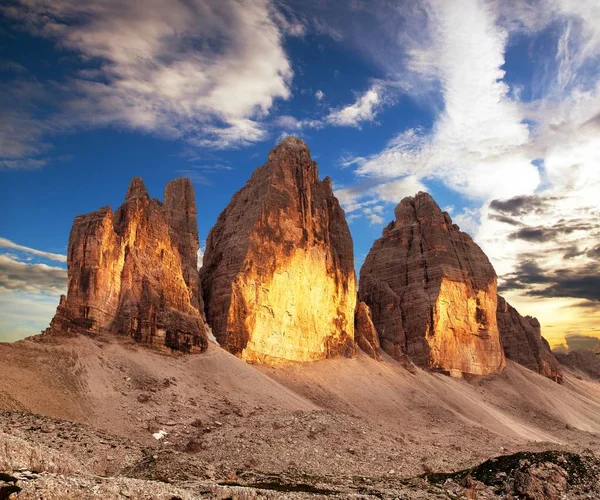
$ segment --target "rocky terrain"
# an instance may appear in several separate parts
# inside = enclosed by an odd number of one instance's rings
[[[278,144],[222,213],[208,238],[202,271],[197,272],[198,239],[194,191],[188,179],[177,179],[166,186],[163,202],[150,198],[141,178],[132,180],[124,203],[115,213],[109,207],[75,218],[68,251],[68,296],[63,296],[50,327],[41,335],[0,347],[0,498],[42,499],[349,498],[524,498],[531,499],[596,498],[600,497],[600,367],[595,353],[573,353],[554,358],[535,318],[523,317],[497,293],[495,271],[484,253],[425,192],[403,200],[364,262],[357,296],[351,235],[329,179],[321,180],[306,143],[291,136]]]
[[[597,353],[591,350],[585,350],[571,350],[566,353],[561,353],[555,352],[554,354],[560,363],[561,364],[569,368],[578,372],[581,372],[597,380],[600,380],[600,354]]]
[[[165,189],[164,203],[150,198],[141,178],[131,180],[124,204],[115,212],[109,207],[75,218],[69,240],[67,261],[68,271],[68,295],[62,298],[47,333],[61,335],[78,331],[106,331],[129,336],[140,342],[157,348],[181,350],[187,352],[201,352],[208,345],[197,268],[198,234],[194,191],[189,179],[180,178],[168,183]]]
[[[356,286],[352,240],[343,211],[333,193],[330,178],[319,182],[317,164],[311,160],[309,148],[302,140],[289,136],[271,151],[266,164],[258,168],[244,187],[234,195],[208,236],[201,275],[208,322],[221,346],[248,361],[271,364],[287,361],[308,361],[337,356],[353,356],[356,352],[354,337],[354,315],[356,303]]]
[[[0,409],[0,471],[22,488],[22,498],[34,498],[42,490],[47,498],[69,498],[48,493],[72,491],[72,498],[92,498],[92,493],[104,498],[253,498],[256,494],[267,498],[329,496],[444,498],[446,486],[460,492],[460,478],[444,486],[419,475],[467,470],[495,457],[524,452],[588,453],[596,457],[600,450],[600,384],[567,371],[561,386],[511,361],[501,374],[471,380],[455,379],[416,368],[412,374],[384,352],[378,362],[361,353],[356,359],[333,359],[275,367],[250,365],[212,344],[203,355],[167,355],[147,349],[132,340],[97,334],[93,338],[76,334],[67,342],[50,336],[0,346]]]
[[[420,193],[413,197],[405,198],[395,209],[396,219],[384,229],[382,237],[374,243],[361,269],[359,296],[372,310],[374,324],[379,334],[382,348],[395,358],[405,354],[419,366],[439,369],[455,375],[468,374],[484,375],[500,371],[506,365],[496,319],[497,297],[497,279],[493,267],[481,249],[451,221],[449,215],[441,210],[428,193]]]

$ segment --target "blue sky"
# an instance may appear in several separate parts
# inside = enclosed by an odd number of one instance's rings
[[[498,271],[502,292],[521,312],[539,316],[546,335],[556,344],[568,334],[597,336],[600,314],[598,201],[600,136],[600,29],[598,0],[459,0],[379,1],[153,0],[138,2],[55,0],[12,0],[0,6],[0,197],[4,216],[0,224],[0,339],[12,340],[44,329],[66,284],[65,255],[72,218],[105,205],[119,206],[131,177],[141,174],[152,196],[161,197],[166,181],[185,174],[195,183],[201,243],[226,204],[280,139],[289,133],[306,139],[323,177],[329,175],[348,216],[354,240],[357,269],[401,198],[426,189],[483,248]]]

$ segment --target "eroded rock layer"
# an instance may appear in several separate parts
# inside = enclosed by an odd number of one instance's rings
[[[75,218],[69,240],[67,263],[68,269],[68,295],[62,298],[47,333],[60,333],[74,330],[105,331],[132,337],[139,342],[161,348],[169,348],[190,352],[204,350],[207,345],[206,326],[204,321],[197,268],[198,239],[194,191],[189,179],[179,178],[167,184],[164,203],[150,198],[141,178],[134,178],[130,184],[124,204],[115,212],[109,207]]]
[[[429,194],[420,192],[416,197],[405,198],[395,209],[396,219],[384,229],[382,237],[375,241],[361,269],[359,299],[370,307],[383,350],[399,360],[406,354],[419,366],[443,370],[455,375],[468,374],[483,375],[499,371],[506,365],[496,320],[497,296],[497,279],[493,267],[481,249],[451,221],[450,216],[441,210]]]
[[[498,296],[497,319],[501,340],[506,357],[557,382],[562,382],[563,376],[559,363],[551,351],[548,343],[541,335],[541,329],[539,321],[535,318],[528,316],[523,316],[503,298]]]
[[[338,355],[350,356],[355,354],[354,333],[354,316],[356,293],[352,240],[343,211],[333,193],[330,179],[318,181],[317,165],[311,159],[309,149],[303,141],[289,136],[270,152],[267,163],[256,170],[244,188],[236,193],[208,236],[201,275],[202,286],[208,322],[221,346],[248,361],[271,364],[283,361],[310,361]]]

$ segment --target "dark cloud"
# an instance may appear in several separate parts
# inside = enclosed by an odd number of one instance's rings
[[[544,242],[553,240],[556,236],[557,232],[552,229],[545,228],[539,227],[526,227],[519,230],[509,235],[509,239],[513,240],[515,239],[519,239],[532,242]]]
[[[565,336],[566,343],[569,350],[592,350],[596,352],[600,351],[600,340],[598,337],[586,335],[576,334],[569,334]]]
[[[21,291],[33,293],[57,294],[66,292],[67,278],[67,270],[58,267],[48,266],[44,264],[29,264],[15,260],[6,255],[0,255],[0,291]]]
[[[561,297],[570,298],[579,298],[600,303],[600,264],[589,264],[573,269],[566,269],[544,270],[534,260],[528,260],[520,263],[514,272],[504,277],[498,291],[504,293],[510,290],[527,290],[526,295],[549,298]]]
[[[583,301],[579,302],[578,302],[570,306],[570,307],[575,308],[587,309],[600,311],[600,303],[586,300]]]
[[[529,196],[519,196],[504,200],[493,200],[490,204],[490,208],[502,214],[512,216],[514,217],[534,212],[539,214],[544,213],[544,210],[550,202],[560,199],[556,197],[544,197],[533,195]]]
[[[523,223],[513,218],[508,216],[495,214],[492,214],[488,217],[491,219],[496,220],[500,222],[515,226],[521,226],[524,224]]]
[[[542,242],[553,241],[557,239],[561,236],[570,234],[577,231],[585,231],[592,234],[598,230],[598,226],[580,219],[569,220],[561,219],[556,223],[549,227],[541,226],[530,226],[521,228],[508,236],[511,240],[519,239],[531,242]]]
[[[599,245],[588,251],[586,255],[591,258],[594,259],[600,260],[600,245]]]
[[[569,247],[564,249],[563,259],[571,259],[582,255],[586,253],[586,251],[585,250],[581,250],[575,245],[573,245]]]

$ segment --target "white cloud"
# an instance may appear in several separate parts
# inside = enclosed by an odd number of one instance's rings
[[[42,251],[21,245],[18,244],[8,239],[0,237],[0,248],[9,248],[17,250],[48,259],[57,261],[62,262],[66,262],[67,259],[65,255]]]
[[[373,86],[362,95],[358,97],[356,101],[352,104],[338,109],[331,110],[325,120],[328,124],[336,126],[345,126],[358,127],[363,121],[373,121],[375,118],[382,102],[382,88],[378,86]]]
[[[0,292],[13,291],[21,291],[29,293],[41,293],[53,295],[58,295],[66,293],[67,283],[67,270],[62,268],[51,266],[44,264],[31,264],[19,261],[6,254],[0,254]]]
[[[197,144],[219,148],[242,145],[266,139],[267,133],[261,121],[270,111],[276,99],[286,99],[291,95],[289,86],[293,73],[282,44],[284,33],[301,35],[297,22],[285,21],[268,0],[186,0],[132,2],[57,0],[20,0],[2,9],[3,13],[19,23],[34,34],[48,38],[80,55],[83,61],[97,61],[98,67],[91,71],[82,71],[68,83],[71,96],[63,105],[65,123],[90,126],[119,125],[138,130],[174,137],[184,137]]]
[[[321,90],[317,90],[315,93],[315,98],[318,100],[316,101],[321,101],[324,97],[325,95]]]
[[[203,263],[204,252],[204,248],[201,246],[200,245],[197,254],[197,268],[199,271],[202,267]]]
[[[410,174],[423,178],[437,177],[457,191],[471,198],[488,199],[501,196],[509,197],[535,189],[539,182],[538,173],[529,156],[518,148],[527,144],[529,133],[519,106],[509,98],[508,87],[503,81],[504,50],[507,38],[506,33],[497,27],[494,12],[485,4],[476,0],[463,0],[459,9],[455,3],[438,0],[430,0],[430,28],[431,46],[426,50],[412,53],[411,67],[440,81],[445,106],[430,133],[415,129],[402,132],[389,143],[386,149],[363,164],[357,171],[359,175],[392,177]]]
[[[10,292],[0,292],[0,342],[10,342],[22,339],[28,336],[39,334],[44,329],[48,327],[58,304],[58,297],[19,291],[12,291]]]

